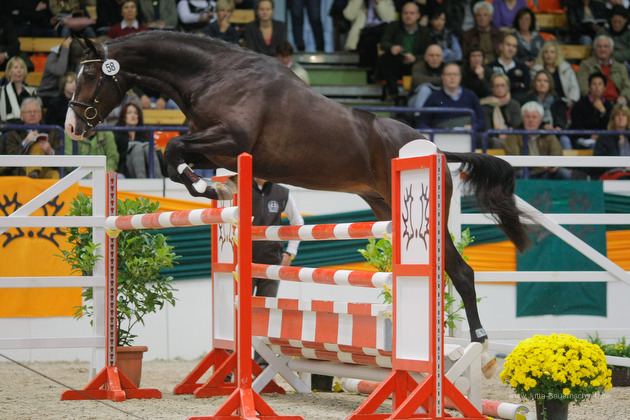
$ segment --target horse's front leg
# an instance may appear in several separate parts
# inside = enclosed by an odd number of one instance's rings
[[[497,365],[496,358],[488,356],[488,337],[481,323],[478,312],[475,287],[474,286],[474,272],[471,267],[467,264],[457,250],[454,244],[450,238],[450,233],[447,229],[445,244],[445,269],[457,291],[461,297],[464,304],[467,319],[469,324],[471,340],[482,343],[484,347],[484,351],[481,356],[482,368],[484,375],[488,378],[492,377],[496,369]]]
[[[233,192],[231,188],[219,182],[207,180],[196,174],[188,164],[192,162],[202,162],[209,163],[206,155],[229,156],[237,156],[243,149],[239,147],[233,136],[222,127],[217,126],[198,132],[186,134],[170,139],[166,146],[164,154],[169,178],[175,182],[182,183],[192,196],[223,200],[233,198]]]

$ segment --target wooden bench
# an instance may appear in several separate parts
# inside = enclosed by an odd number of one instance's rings
[[[144,109],[143,112],[143,117],[145,125],[171,125],[175,126],[184,124],[186,118],[184,114],[179,110],[166,110]]]
[[[560,45],[560,49],[565,60],[582,60],[590,57],[592,48],[590,46],[576,45]]]
[[[49,53],[53,47],[63,44],[64,38],[32,37],[19,37],[20,45],[20,50],[29,53]]]
[[[587,149],[571,149],[569,150],[563,150],[563,156],[593,156],[594,152],[593,150]]]
[[[43,73],[41,72],[29,72],[27,75],[26,79],[26,83],[30,86],[32,87],[36,87],[40,85],[42,79]],[[4,77],[5,72],[0,72],[0,78]]]
[[[255,14],[253,9],[235,9],[232,14],[230,21],[233,24],[238,25],[242,25],[246,24],[255,20]]]
[[[550,13],[536,13],[536,20],[540,28],[568,28],[568,19],[566,14]]]

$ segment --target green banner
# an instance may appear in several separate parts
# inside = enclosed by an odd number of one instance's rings
[[[517,316],[554,315],[579,315],[606,316],[606,282],[553,282],[549,283],[519,282],[517,286]],[[601,182],[573,181],[521,180],[517,185],[516,194],[544,213],[605,213],[604,193]],[[522,271],[597,271],[601,268],[563,241],[541,226],[531,226],[534,245],[523,254],[517,254],[517,270]],[[576,236],[604,255],[606,254],[606,225],[571,225],[565,227]]]

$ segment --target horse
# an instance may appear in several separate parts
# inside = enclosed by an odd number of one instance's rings
[[[253,156],[253,172],[255,177],[310,189],[355,193],[366,201],[378,219],[391,221],[391,161],[404,144],[421,137],[416,130],[398,121],[342,105],[315,92],[279,61],[219,40],[176,32],[146,31],[98,44],[86,39],[81,40],[85,51],[74,95],[70,101],[65,124],[66,131],[74,140],[79,140],[121,103],[125,92],[138,85],[161,91],[176,102],[187,118],[190,131],[168,141],[164,153],[169,178],[186,186],[191,195],[224,200],[233,196],[230,188],[224,184],[203,179],[190,168],[237,170],[237,155],[246,152]],[[475,153],[443,152],[447,161],[461,163],[460,170],[465,173],[464,181],[483,208],[494,216],[498,225],[521,252],[529,245],[530,241],[514,199],[514,170],[507,162],[492,156]],[[472,340],[487,345],[488,336],[482,326],[478,313],[473,270],[459,254],[447,229],[445,237],[445,269],[463,300]],[[448,170],[445,182],[445,206],[447,219],[453,185]]]

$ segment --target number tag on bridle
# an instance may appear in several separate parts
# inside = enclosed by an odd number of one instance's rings
[[[117,74],[119,72],[120,68],[120,64],[116,60],[112,59],[108,59],[103,62],[102,66],[102,70],[105,75],[109,76],[113,76]]]

